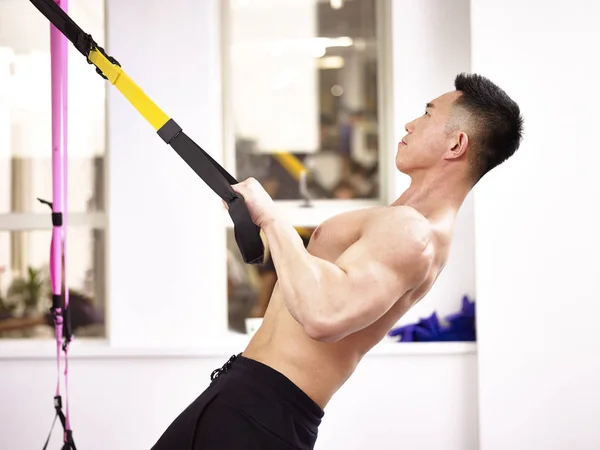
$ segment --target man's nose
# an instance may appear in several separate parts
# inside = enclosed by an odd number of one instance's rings
[[[405,126],[405,130],[407,133],[411,133],[413,131],[414,127],[414,121],[410,121],[412,122],[408,122]]]

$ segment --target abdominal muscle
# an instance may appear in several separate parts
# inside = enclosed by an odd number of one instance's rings
[[[383,317],[369,327],[335,342],[326,343],[311,339],[289,313],[286,308],[277,286],[276,286],[261,327],[256,333],[244,352],[243,356],[259,361],[282,373],[308,395],[316,403],[323,409],[338,389],[347,381],[364,355],[375,345],[384,338],[387,332],[408,309],[401,300]]]

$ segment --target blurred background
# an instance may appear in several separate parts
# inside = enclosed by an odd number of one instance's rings
[[[230,3],[227,32],[229,64],[227,74],[231,91],[229,103],[232,127],[235,133],[236,172],[241,179],[253,176],[263,183],[273,198],[285,200],[307,197],[318,199],[378,198],[380,181],[379,170],[380,153],[379,140],[379,51],[376,6],[376,0],[355,0],[347,2],[302,1],[278,2],[237,0]],[[283,152],[292,154],[310,172],[303,192],[297,171],[291,170],[277,155]]]

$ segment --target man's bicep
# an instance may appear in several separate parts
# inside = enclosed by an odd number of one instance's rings
[[[337,259],[336,264],[346,273],[348,282],[352,287],[353,291],[358,293],[373,292],[384,287],[389,291],[394,290],[394,285],[401,286],[401,274],[395,269],[399,266],[398,259],[404,257],[398,254],[391,256],[389,249],[377,238],[369,236],[362,237],[351,246]]]

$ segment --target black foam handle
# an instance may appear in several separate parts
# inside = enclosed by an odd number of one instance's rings
[[[242,196],[238,194],[229,204],[228,211],[234,224],[234,233],[235,239],[242,256],[245,263],[250,264],[262,264],[264,261],[264,244],[260,236],[260,229],[252,220],[245,201]]]

